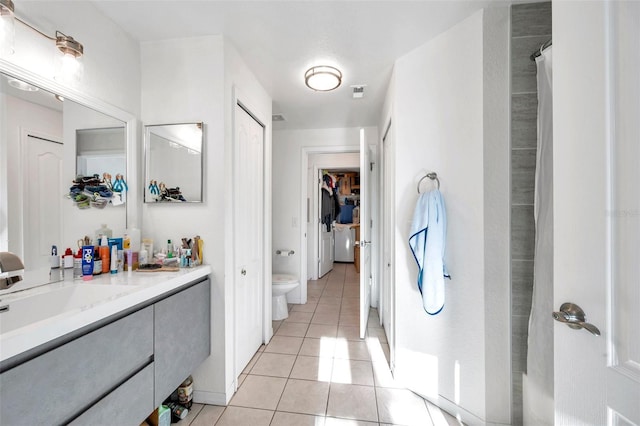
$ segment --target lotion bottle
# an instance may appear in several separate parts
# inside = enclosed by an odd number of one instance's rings
[[[116,244],[112,245],[111,253],[110,268],[110,273],[115,275],[118,271],[118,250]]]

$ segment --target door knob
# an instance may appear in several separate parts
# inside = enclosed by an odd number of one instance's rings
[[[598,328],[594,325],[586,322],[585,312],[578,305],[571,303],[563,303],[560,308],[560,312],[553,312],[552,316],[557,321],[567,324],[570,328],[577,329],[585,329],[595,336],[599,336],[601,334]]]
[[[363,248],[366,247],[371,244],[371,241],[367,241],[363,240],[364,241],[355,241],[354,244],[357,247]]]

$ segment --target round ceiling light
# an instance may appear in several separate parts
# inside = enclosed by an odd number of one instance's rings
[[[329,66],[315,66],[306,71],[305,76],[305,84],[314,91],[330,91],[339,87],[342,82],[342,73],[336,68]]]

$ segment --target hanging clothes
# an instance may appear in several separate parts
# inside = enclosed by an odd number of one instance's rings
[[[326,227],[328,232],[331,230],[332,223],[334,219],[333,211],[334,212],[333,198],[330,191],[322,187],[322,196],[321,217],[321,221]]]
[[[445,301],[445,295],[444,278],[450,278],[444,262],[446,231],[446,215],[443,198],[438,189],[420,195],[414,211],[409,242],[410,247],[418,266],[417,284],[421,294],[423,307],[426,312],[431,315],[436,315],[443,309]]]

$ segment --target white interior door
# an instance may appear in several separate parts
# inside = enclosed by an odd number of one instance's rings
[[[580,306],[586,314],[586,320],[599,328],[602,336],[596,337],[584,329],[571,329],[561,322],[554,323],[555,421],[556,425],[640,425],[640,241],[640,95],[640,2],[553,2],[554,31],[554,229],[554,306],[556,310],[567,301]]]
[[[25,270],[49,268],[52,245],[57,245],[58,250],[62,250],[62,220],[61,213],[63,198],[61,194],[62,182],[63,147],[61,143],[29,135],[23,141],[24,162],[23,167],[25,177],[24,186],[25,190],[24,206],[25,224],[23,232],[24,237],[23,256]],[[52,180],[52,176],[58,177]]]
[[[370,193],[370,186],[371,168],[369,148],[366,142],[364,129],[360,129],[360,186],[361,190],[360,195],[360,241],[358,243],[360,247],[360,338],[364,338],[366,333],[371,299],[371,222],[370,218],[371,208],[370,202],[371,198]]]
[[[322,277],[333,269],[335,258],[335,245],[333,224],[328,226],[324,223],[322,223],[323,209],[324,203],[329,203],[333,201],[327,201],[326,192],[322,190],[322,173],[320,170],[319,175],[319,203],[318,201],[319,209],[319,247],[318,251],[319,255],[318,264],[318,278]]]
[[[234,178],[234,210],[235,214],[234,229],[234,285],[236,376],[243,370],[262,343],[263,317],[263,297],[265,284],[263,251],[264,243],[264,127],[240,106],[236,104],[235,113]]]

